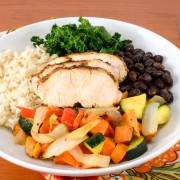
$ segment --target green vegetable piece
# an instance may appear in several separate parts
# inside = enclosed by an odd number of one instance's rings
[[[103,142],[105,138],[104,138],[103,134],[99,133],[96,133],[96,134],[86,140],[85,143],[87,144],[92,148],[96,147],[98,145],[102,142]]]
[[[84,144],[92,153],[97,154],[101,152],[104,144],[104,139],[105,139],[103,135],[100,133],[98,133],[89,138],[84,142]]]
[[[130,144],[128,148],[127,154],[126,156],[127,160],[131,160],[138,157],[143,154],[147,151],[147,144],[143,136],[141,136],[133,140]]]
[[[22,117],[20,117],[19,120],[19,124],[20,126],[26,134],[30,134],[31,133],[31,129],[33,125],[30,121]]]
[[[38,36],[32,36],[31,40],[34,46],[37,46],[42,45],[45,49],[50,55],[55,54],[61,56],[72,53],[77,52],[94,51],[99,52],[114,53],[118,52],[124,47],[132,41],[128,40],[121,40],[121,36],[118,32],[112,35],[109,33],[107,31],[103,26],[92,26],[88,20],[80,16],[79,21],[79,25],[73,24],[69,24],[61,26],[56,25],[56,24],[52,26],[51,32],[44,37],[45,38],[41,38]]]
[[[136,114],[138,119],[142,119],[143,112],[146,105],[146,94],[142,94],[140,95],[127,98],[121,100],[120,105],[122,110],[125,112],[129,110],[134,110]]]
[[[163,105],[159,107],[157,112],[157,116],[156,114],[158,124],[163,124],[167,122],[170,118],[171,114],[171,110],[169,105]]]

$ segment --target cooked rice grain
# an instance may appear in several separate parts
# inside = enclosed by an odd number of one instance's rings
[[[16,106],[22,106],[32,108],[34,108],[41,104],[40,99],[34,94],[30,84],[30,79],[32,74],[44,63],[56,57],[55,55],[51,57],[42,49],[38,47],[36,48],[26,48],[26,50],[20,53],[14,52],[10,50],[7,50],[0,54],[0,112],[1,116],[0,121],[0,125],[4,125],[7,127],[12,128],[18,122],[19,114],[19,110]]]

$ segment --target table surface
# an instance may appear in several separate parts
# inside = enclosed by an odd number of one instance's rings
[[[180,0],[170,0],[172,1],[164,0],[112,0],[108,1],[108,0],[59,0],[12,0],[14,1],[6,0],[0,0],[0,31],[23,26],[24,25],[32,23],[50,18],[65,17],[70,16],[92,16],[112,18],[136,24],[147,28],[163,36],[177,45],[176,46],[180,47]],[[27,178],[30,180],[42,180],[41,176],[37,173],[17,166],[10,163],[0,158],[0,179],[5,180],[23,180]]]

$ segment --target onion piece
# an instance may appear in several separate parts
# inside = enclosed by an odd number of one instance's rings
[[[161,105],[167,102],[165,100],[163,97],[156,95],[152,97],[148,102],[149,103],[159,103],[159,105]]]
[[[93,167],[109,167],[110,159],[110,157],[108,156],[97,154],[84,154],[80,148],[79,146],[78,146],[74,148],[69,151],[72,156],[78,161],[82,163],[86,166],[90,168]]]
[[[115,129],[116,126],[120,125],[121,121],[121,113],[117,110],[113,111],[111,111],[107,112],[107,116],[109,116],[112,120],[112,125]]]
[[[52,130],[53,131],[47,134],[47,135],[54,139],[54,140],[60,137],[61,137],[69,132],[67,127],[65,126],[67,125],[65,125],[62,123],[58,125]]]
[[[95,120],[91,121],[85,125],[75,130],[70,133],[67,134],[62,137],[61,137],[55,141],[49,146],[47,150],[43,155],[44,158],[49,158],[53,156],[57,156],[63,153],[64,152],[69,150],[80,144],[82,142],[87,138],[87,133],[100,122],[100,119],[93,119]]]
[[[153,103],[151,103],[147,104],[146,108],[145,109],[142,121],[142,132],[144,136],[149,136],[153,135],[157,132],[158,126],[157,119],[156,121],[156,116],[158,111],[159,103],[155,102]]]
[[[106,107],[102,108],[88,108],[90,109],[82,108],[81,109],[88,112],[94,113],[100,116],[104,115],[109,112],[116,111],[120,108],[118,107],[109,107],[105,108]]]
[[[40,127],[44,120],[46,116],[47,110],[48,112],[48,107],[40,106],[42,107],[37,108],[35,114],[33,124],[33,126],[31,130],[31,134],[34,140],[38,142],[43,144],[47,143],[51,143],[52,142],[58,138],[66,134],[67,132],[68,134],[68,130],[67,128],[64,124],[60,124],[56,127],[54,128],[52,132],[45,134],[38,133]]]

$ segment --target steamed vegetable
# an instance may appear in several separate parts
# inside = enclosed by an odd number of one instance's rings
[[[41,148],[40,144],[35,141],[32,137],[28,136],[26,140],[25,146],[26,152],[30,157],[37,158],[40,156],[41,152]]]
[[[49,158],[53,156],[57,156],[63,153],[64,152],[69,150],[73,148],[78,145],[86,139],[87,139],[87,133],[101,121],[98,119],[93,119],[95,120],[91,121],[85,125],[75,130],[70,133],[67,134],[53,142],[48,148],[47,150],[43,155],[44,158]]]
[[[124,47],[132,41],[128,40],[121,40],[121,36],[118,32],[112,35],[109,33],[107,31],[103,26],[92,26],[88,20],[84,18],[80,17],[79,20],[79,25],[74,24],[62,25],[64,26],[59,26],[55,24],[53,25],[50,33],[46,35],[44,39],[39,37],[40,36],[34,36],[31,38],[31,42],[32,40],[34,46],[40,45],[44,45],[43,46],[49,54],[57,54],[61,56],[75,52],[83,52],[90,51],[103,52],[107,52],[111,53],[118,52]]]
[[[101,120],[98,125],[91,130],[92,133],[94,134],[98,133],[102,133],[103,135],[107,135],[109,128],[109,123],[107,121],[103,120]]]
[[[128,147],[126,145],[122,144],[117,144],[112,153],[111,152],[111,157],[112,161],[116,164],[120,162],[120,160],[121,162],[124,157],[125,157]]]
[[[156,116],[158,124],[163,124],[167,122],[170,118],[171,112],[170,106],[168,105],[163,105],[159,107],[157,112],[157,116]]]
[[[131,126],[124,124],[126,125],[117,126],[115,129],[115,135],[114,139],[116,143],[128,142],[131,141],[133,132],[133,128]]]
[[[118,111],[118,107],[106,107],[108,108],[105,107],[103,108],[91,108],[87,109],[83,108],[81,109],[84,110],[88,112],[94,113],[100,116],[110,113],[112,113]]]
[[[19,120],[19,124],[20,126],[26,134],[30,134],[31,130],[33,125],[31,121],[20,116]]]
[[[61,122],[65,124],[68,128],[68,129],[72,130],[73,128],[73,124],[75,119],[77,115],[77,113],[71,108],[65,108],[62,115],[61,120]]]
[[[76,160],[69,152],[64,152],[64,153],[60,155],[55,157],[53,160],[53,162],[55,162],[57,164],[67,164],[77,168],[81,166],[81,163]]]
[[[139,123],[138,123],[136,114],[134,110],[127,110],[129,111],[125,111],[127,112],[123,114],[122,119],[122,124],[126,124],[131,127],[133,128],[133,134],[137,135],[135,136],[140,136],[140,132]]]
[[[98,133],[89,138],[84,142],[84,145],[93,153],[97,154],[101,152],[103,147],[104,141],[104,136],[100,133]]]
[[[122,99],[120,104],[123,111],[126,112],[129,110],[134,110],[138,119],[141,119],[143,114],[144,109],[146,105],[146,94],[142,94],[140,95],[131,97],[124,99]]]
[[[143,135],[148,137],[149,136],[154,136],[156,134],[158,126],[158,123],[156,118],[158,110],[159,104],[159,103],[154,102],[156,103],[148,103],[145,109],[142,121],[142,131]]]
[[[115,144],[113,140],[107,137],[106,137],[103,145],[102,152],[100,152],[104,155],[110,156],[113,151],[115,147]]]
[[[155,102],[160,104],[161,105],[167,102],[165,100],[163,97],[156,95],[152,97],[148,102],[149,103],[154,103]]]
[[[24,131],[22,129],[19,124],[16,124],[13,130],[14,141],[15,143],[20,145],[24,145],[26,140],[26,135]]]
[[[110,162],[110,157],[108,156],[97,154],[84,154],[81,149],[78,146],[69,151],[74,158],[78,161],[82,163],[84,165],[89,168],[96,167],[108,167]]]
[[[126,156],[128,160],[130,160],[138,157],[143,154],[147,151],[147,145],[145,140],[143,136],[141,136],[137,138],[132,141],[128,147],[127,156]]]
[[[20,115],[25,118],[28,118],[33,119],[35,114],[35,110],[27,108],[21,107],[18,106],[18,107],[20,110]]]

